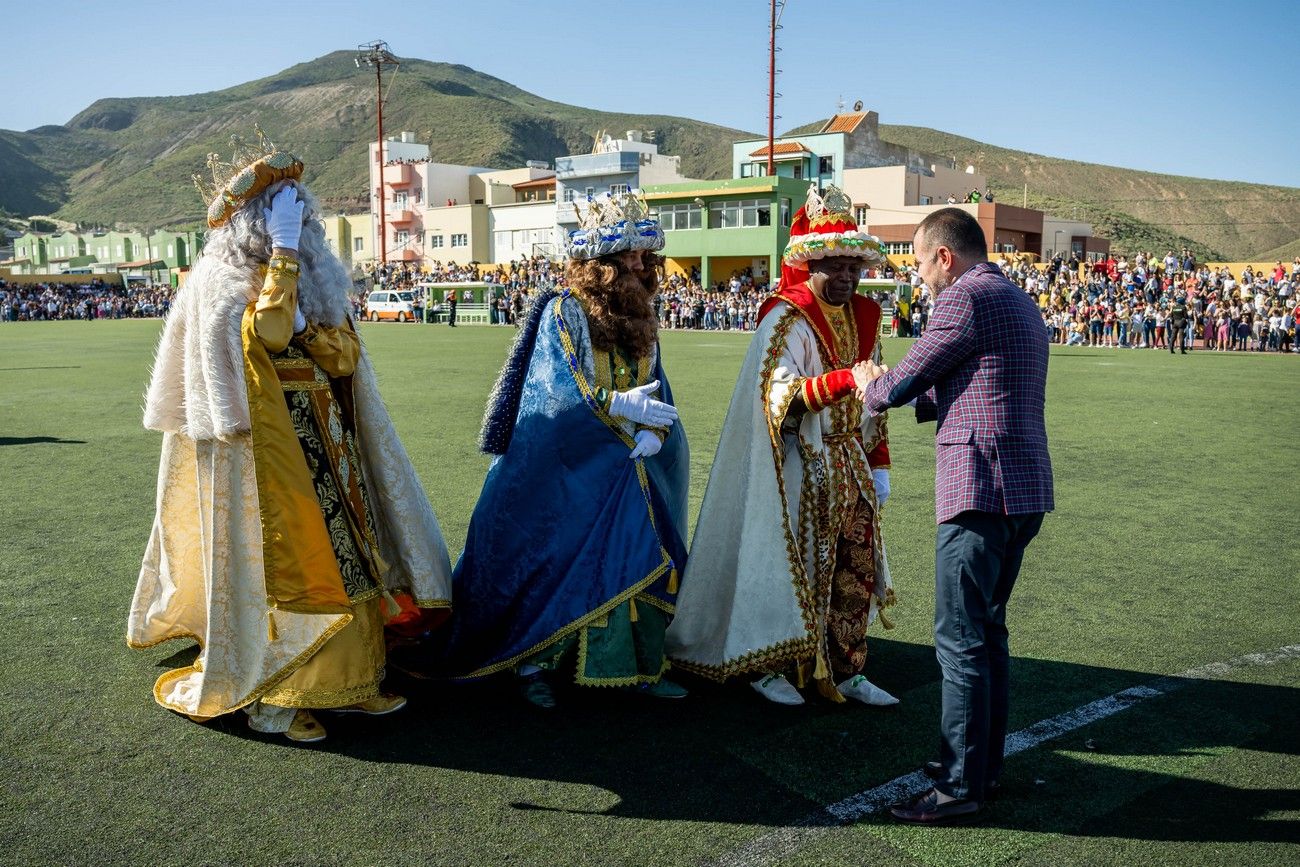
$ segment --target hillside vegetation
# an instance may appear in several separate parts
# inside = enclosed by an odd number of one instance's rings
[[[952,156],[959,165],[973,164],[987,176],[998,200],[1020,205],[1026,183],[1029,204],[1063,217],[1076,217],[1093,223],[1100,234],[1112,238],[1120,251],[1143,249],[1162,255],[1165,249],[1186,245],[1196,250],[1199,258],[1245,259],[1300,238],[1300,188],[1182,177],[1080,162],[1012,150],[922,127],[881,125],[882,139],[932,153]]]
[[[329,208],[365,208],[366,152],[375,130],[374,76],[352,64],[353,52],[340,50],[274,75],[224,90],[186,96],[99,99],[65,124],[22,132],[0,131],[0,209],[16,214],[48,214],[82,223],[147,228],[198,224],[204,209],[189,180],[212,151],[228,155],[230,134],[251,135],[254,122],[305,159],[306,180]],[[1300,189],[1179,177],[1064,160],[1002,148],[927,128],[881,125],[883,139],[976,165],[989,179],[999,200],[1019,204],[1027,182],[1029,205],[1092,222],[1122,250],[1192,246],[1202,258],[1274,257],[1300,243]],[[551,101],[464,66],[408,58],[388,80],[385,131],[413,130],[438,161],[502,168],[588,150],[598,131],[654,130],[662,153],[682,156],[682,172],[705,180],[729,175],[731,142],[752,133],[679,117],[601,112]]]

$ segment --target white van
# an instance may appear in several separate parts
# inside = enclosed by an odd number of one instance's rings
[[[366,318],[373,322],[381,320],[415,321],[414,307],[415,297],[413,291],[401,291],[376,289],[369,294],[366,300]]]

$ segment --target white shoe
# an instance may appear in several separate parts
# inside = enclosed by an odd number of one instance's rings
[[[857,700],[871,706],[889,706],[899,704],[899,699],[873,684],[864,675],[855,675],[840,683],[837,688],[839,693],[845,697]]]
[[[776,674],[769,674],[751,683],[752,687],[765,698],[775,703],[790,706],[804,705],[805,700],[789,681],[782,675]]]

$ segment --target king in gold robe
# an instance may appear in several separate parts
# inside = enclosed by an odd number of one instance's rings
[[[198,641],[199,654],[192,664],[162,674],[153,691],[158,704],[201,721],[245,707],[254,729],[288,733],[294,740],[319,740],[325,730],[306,709],[390,710],[400,706],[380,693],[385,663],[384,621],[397,612],[396,594],[409,610],[450,606],[450,565],[440,529],[378,393],[371,363],[347,315],[346,275],[326,247],[309,194],[300,190],[307,205],[298,258],[273,256],[269,268],[236,251],[266,249],[256,218],[274,190],[269,189],[209,235],[203,257],[173,305],[160,342],[146,406],[145,427],[163,432],[156,514],[128,620],[128,644],[146,648],[177,637]]]

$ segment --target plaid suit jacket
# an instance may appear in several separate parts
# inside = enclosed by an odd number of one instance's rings
[[[1045,388],[1050,344],[1036,303],[1004,277],[994,264],[982,263],[970,269],[939,295],[930,316],[927,330],[897,365],[867,387],[866,406],[875,413],[916,400],[917,422],[936,420],[936,518],[942,524],[967,509],[1009,515],[1051,511],[1054,507],[1053,478],[1044,421]]]

